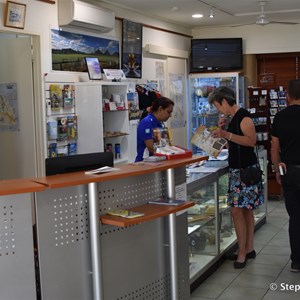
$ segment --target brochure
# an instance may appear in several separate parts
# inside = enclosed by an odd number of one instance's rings
[[[144,160],[142,161],[147,162],[158,162],[165,161],[166,159],[166,157],[164,156],[151,156],[144,158]]]
[[[84,172],[86,173],[84,174],[97,174],[111,172],[120,170],[119,168],[109,167],[110,166],[106,166],[96,169]]]
[[[152,132],[153,132],[153,141],[154,149],[155,149],[171,145],[170,134],[168,133],[170,133],[167,127],[163,127],[165,128],[154,128]]]
[[[124,210],[111,210],[106,214],[110,215],[122,217],[127,218],[134,218],[144,216],[144,213],[134,211]]]
[[[148,201],[149,204],[166,205],[171,205],[175,206],[180,205],[185,203],[185,200],[180,200],[168,198],[159,198],[157,199]]]
[[[212,136],[212,132],[208,130],[205,126],[201,125],[200,125],[195,132],[191,140],[191,144],[192,143],[206,152],[208,155],[216,158],[227,143],[227,140],[223,138],[216,138]]]

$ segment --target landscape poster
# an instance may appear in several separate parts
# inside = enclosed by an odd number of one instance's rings
[[[104,69],[120,69],[120,44],[118,40],[97,37],[76,33],[69,32],[56,29],[51,29],[52,64],[52,70],[57,71],[87,72],[85,57],[94,57],[99,59],[102,71]]]

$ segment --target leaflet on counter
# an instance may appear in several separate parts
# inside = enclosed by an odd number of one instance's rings
[[[106,166],[96,169],[84,172],[86,173],[84,174],[97,174],[111,172],[120,170],[119,168],[109,167],[110,166]]]
[[[200,125],[195,132],[191,140],[191,143],[202,149],[204,151],[209,155],[216,158],[227,143],[227,140],[223,138],[217,138],[213,137],[212,132],[208,130],[205,126],[201,125]]]

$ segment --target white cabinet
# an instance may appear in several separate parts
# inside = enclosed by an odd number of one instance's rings
[[[101,92],[102,94],[102,89],[100,84],[98,84],[87,82],[81,82],[75,84],[76,106],[76,110],[79,124],[78,129],[78,133],[77,150],[78,154],[82,154],[98,152],[104,152],[103,135],[102,103]]]

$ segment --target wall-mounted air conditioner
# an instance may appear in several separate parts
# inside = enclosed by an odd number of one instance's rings
[[[88,29],[90,29],[104,33],[108,32],[114,29],[115,21],[115,17],[114,12],[104,8],[99,7],[95,5],[76,0],[59,0],[58,3],[58,22],[59,26],[74,27]]]

